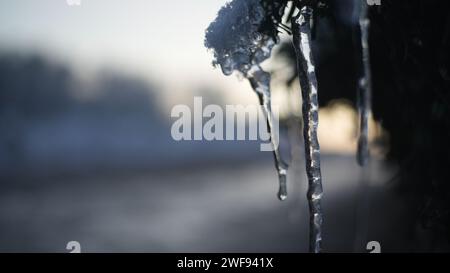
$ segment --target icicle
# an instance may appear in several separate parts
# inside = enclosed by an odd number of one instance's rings
[[[282,201],[287,198],[287,165],[282,161],[281,156],[279,152],[279,144],[278,146],[279,137],[275,135],[277,133],[273,131],[273,114],[271,108],[270,81],[270,74],[262,69],[259,65],[255,65],[250,71],[249,75],[247,76],[250,82],[253,89],[258,96],[260,103],[263,107],[263,111],[267,120],[267,126],[271,141],[272,144],[274,160],[276,169],[278,173],[279,185],[279,190],[277,196]]]
[[[361,3],[360,9],[359,24],[361,35],[362,61],[362,66],[363,70],[362,75],[359,81],[358,105],[360,116],[360,128],[357,152],[357,160],[359,165],[363,166],[367,164],[369,156],[368,137],[368,120],[371,109],[371,72],[370,67],[369,44],[369,31],[370,21],[368,17],[368,8],[365,1],[360,1]]]
[[[257,94],[267,119],[268,129],[270,135],[276,167],[279,179],[279,186],[278,199],[283,200],[287,199],[286,181],[287,169],[287,165],[282,162],[278,147],[278,139],[276,133],[272,131],[273,117],[271,109],[270,88],[270,74],[262,70],[260,64],[270,57],[272,49],[278,40],[278,38],[273,36],[276,31],[276,25],[273,21],[273,12],[278,9],[281,13],[283,5],[278,2],[254,0],[233,0],[224,6],[219,12],[217,19],[211,23],[206,32],[205,42],[205,46],[213,50],[214,54],[213,65],[220,65],[222,72],[226,75],[230,75],[235,71],[245,76],[250,82],[254,90]],[[266,31],[261,31],[264,27]]]
[[[303,102],[302,110],[303,112],[303,128],[305,148],[306,168],[308,179],[308,190],[307,195],[310,213],[310,236],[309,251],[316,253],[321,251],[322,230],[321,230],[323,218],[321,206],[322,190],[320,163],[320,148],[317,136],[318,118],[318,97],[317,82],[311,49],[311,30],[310,23],[312,17],[313,9],[308,6],[303,6],[298,16],[292,18],[293,40],[297,58],[297,62]]]

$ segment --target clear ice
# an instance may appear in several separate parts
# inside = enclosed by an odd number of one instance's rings
[[[321,250],[323,216],[321,205],[321,199],[323,194],[320,162],[320,148],[317,136],[318,118],[318,112],[319,108],[318,99],[317,81],[311,48],[311,26],[310,26],[313,10],[310,6],[304,6],[296,17],[292,18],[293,41],[297,57],[297,62],[303,102],[302,108],[303,116],[303,129],[305,148],[306,170],[308,181],[308,190],[307,195],[310,213],[310,240],[309,251],[318,254]]]
[[[361,36],[362,62],[362,75],[359,81],[358,104],[358,108],[360,116],[360,128],[357,151],[357,161],[359,165],[363,166],[367,164],[369,156],[368,137],[368,124],[369,114],[371,110],[371,73],[370,66],[369,43],[369,31],[370,21],[368,17],[368,8],[365,1],[361,1],[359,21],[359,24]]]
[[[222,72],[226,75],[230,75],[236,71],[245,76],[249,81],[253,89],[257,95],[262,106],[266,117],[272,145],[276,168],[279,180],[279,187],[278,198],[284,201],[287,197],[286,181],[287,169],[287,165],[282,160],[279,152],[276,133],[272,129],[273,114],[271,110],[270,74],[262,69],[260,64],[270,57],[272,49],[277,42],[278,39],[260,31],[260,27],[267,15],[261,0],[234,0],[227,4],[219,11],[217,19],[210,25],[206,31],[205,44],[206,47],[213,50],[214,56],[213,66],[220,65]]]
[[[250,72],[247,76],[250,82],[253,89],[258,96],[260,103],[263,107],[264,112],[267,120],[267,126],[271,139],[272,146],[275,165],[278,174],[279,182],[279,190],[277,196],[282,201],[287,198],[287,164],[283,162],[279,150],[279,146],[278,144],[279,138],[273,130],[273,114],[271,108],[270,85],[270,74],[262,70],[262,68],[257,64]]]
[[[278,148],[277,137],[272,130],[273,115],[271,109],[270,74],[264,71],[260,65],[263,61],[270,57],[272,49],[277,42],[276,36],[261,32],[261,27],[267,18],[271,18],[273,10],[267,12],[267,5],[275,5],[276,1],[252,0],[233,0],[220,10],[217,18],[206,30],[205,46],[213,51],[214,55],[213,65],[219,65],[225,75],[229,75],[236,71],[242,74],[249,80],[263,107],[266,117],[274,150],[275,166],[278,172],[280,187],[278,195],[279,199],[283,200],[287,197],[286,182],[287,165],[281,159]],[[323,192],[320,164],[320,148],[317,136],[318,118],[318,97],[317,82],[311,48],[311,23],[313,8],[307,5],[302,7],[298,15],[292,18],[293,41],[296,52],[298,69],[303,101],[303,130],[305,147],[306,169],[308,180],[308,189],[307,196],[310,210],[309,251],[316,253],[321,251],[323,215],[321,205],[321,200]]]

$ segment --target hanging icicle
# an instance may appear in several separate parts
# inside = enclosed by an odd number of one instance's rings
[[[265,117],[267,121],[267,126],[271,141],[272,146],[275,165],[276,169],[278,173],[279,185],[279,190],[277,196],[282,201],[287,198],[287,165],[282,161],[281,156],[279,150],[279,137],[273,130],[273,119],[274,117],[271,108],[270,78],[270,74],[262,70],[262,68],[258,65],[256,65],[247,76],[250,82],[253,89],[258,96],[260,103],[263,107],[263,112],[265,113]]]
[[[308,179],[308,190],[307,195],[310,213],[310,238],[309,251],[316,253],[321,252],[322,228],[322,224],[323,218],[321,204],[321,200],[323,192],[321,179],[320,158],[320,148],[317,136],[318,118],[318,112],[319,108],[318,99],[317,81],[311,48],[311,22],[313,14],[313,8],[309,6],[303,6],[297,16],[292,18],[293,41],[297,57],[298,70],[303,102],[302,110],[303,114],[303,128],[305,148],[306,168]]]
[[[278,137],[272,127],[274,117],[271,108],[270,79],[270,74],[266,72],[261,68],[260,64],[271,56],[272,49],[278,40],[277,21],[281,21],[285,5],[284,1],[260,0],[234,0],[223,7],[219,12],[218,18],[209,26],[206,32],[205,46],[213,50],[215,59],[213,65],[220,65],[222,71],[225,75],[229,75],[236,71],[241,74],[249,80],[252,87],[258,97],[263,109],[267,123],[272,145],[274,159],[279,181],[279,186],[278,199],[283,200],[287,199],[286,179],[288,165],[283,163],[279,152]]]
[[[368,125],[371,108],[371,74],[370,63],[369,40],[369,33],[370,21],[368,17],[368,6],[366,1],[360,1],[359,24],[361,36],[362,64],[362,75],[359,81],[358,92],[358,107],[360,118],[359,124],[360,128],[357,151],[357,161],[359,165],[363,166],[367,164],[369,157],[368,130],[369,124]]]
[[[268,123],[280,187],[278,195],[282,201],[287,197],[286,184],[287,165],[282,162],[278,148],[278,137],[272,129],[273,119],[271,108],[270,75],[261,68],[260,64],[270,57],[273,46],[278,42],[278,29],[282,28],[290,32],[281,22],[288,0],[233,0],[221,9],[217,18],[207,29],[205,43],[206,47],[212,49],[214,53],[214,65],[219,65],[225,75],[229,75],[236,71],[243,75],[249,80],[261,103]],[[310,211],[310,239],[309,248],[310,252],[317,253],[321,251],[322,230],[322,212],[321,205],[322,191],[320,161],[320,149],[317,137],[318,115],[318,98],[317,83],[311,49],[311,21],[313,17],[313,5],[318,13],[327,7],[324,3],[311,0],[307,1],[293,1],[288,17],[292,17],[296,8],[301,12],[292,21],[292,32],[293,36],[303,100],[303,114],[306,166],[309,187],[307,195]]]

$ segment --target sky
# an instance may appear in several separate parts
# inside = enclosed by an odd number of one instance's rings
[[[85,76],[100,68],[113,67],[164,83],[166,88],[181,91],[206,83],[216,85],[231,92],[235,95],[254,96],[235,89],[243,89],[249,92],[249,86],[233,76],[227,78],[221,74],[219,69],[213,69],[211,65],[212,57],[203,45],[205,29],[216,16],[218,11],[227,1],[223,0],[166,0],[162,1],[150,0],[81,0],[81,6],[69,5],[67,0],[0,0],[0,48],[11,50],[40,52],[55,59],[67,62],[74,66],[81,76]]]

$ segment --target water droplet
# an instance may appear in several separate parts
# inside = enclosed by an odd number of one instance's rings
[[[283,201],[287,199],[287,170],[283,168],[278,172],[279,186],[279,190],[277,195],[279,199],[279,200]]]

